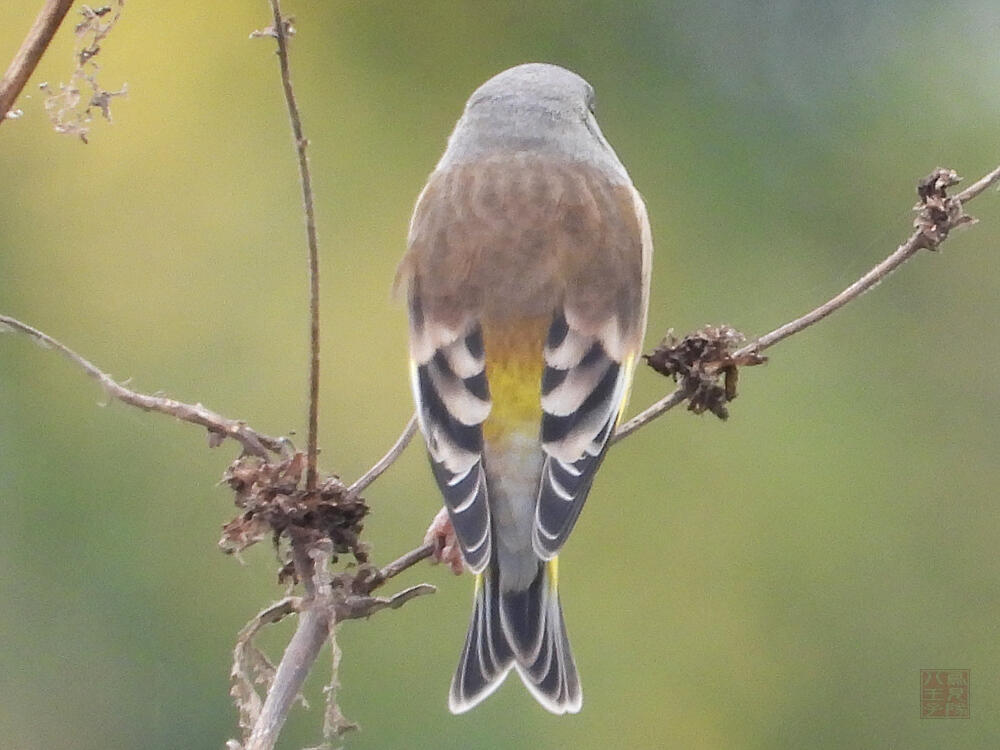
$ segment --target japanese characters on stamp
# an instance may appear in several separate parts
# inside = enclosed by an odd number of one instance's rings
[[[970,669],[921,669],[920,674],[920,694],[921,718],[970,718]]]

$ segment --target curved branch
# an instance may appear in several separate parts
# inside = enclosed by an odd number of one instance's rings
[[[611,445],[624,439],[669,410],[683,402],[689,396],[685,388],[680,387],[617,428],[610,441]]]
[[[964,204],[975,198],[991,186],[997,183],[1000,178],[1000,166],[978,180],[956,196],[957,200]]]
[[[417,420],[415,412],[410,418],[402,432],[388,452],[363,475],[347,488],[348,496],[356,496],[376,480],[395,462],[405,449],[417,431]]]
[[[0,124],[5,120],[28,79],[37,66],[74,0],[47,0],[11,63],[0,82]]]
[[[199,404],[189,404],[165,397],[148,395],[130,389],[122,385],[89,361],[49,335],[12,317],[0,314],[0,325],[24,333],[50,349],[55,349],[81,368],[91,377],[98,381],[109,397],[146,411],[165,414],[206,428],[210,434],[210,444],[214,447],[227,437],[240,443],[246,453],[262,457],[269,457],[269,452],[282,453],[288,445],[287,439],[273,437],[256,431],[240,420],[229,419]]]
[[[733,353],[733,359],[744,355],[761,352],[816,323],[876,286],[922,249],[935,249],[947,236],[949,230],[963,223],[969,223],[960,210],[962,205],[976,197],[1000,178],[1000,166],[950,200],[958,202],[959,214],[945,226],[936,229],[944,234],[938,239],[929,238],[926,229],[921,226],[891,254],[856,281],[822,305],[802,316],[764,335]]]
[[[350,619],[366,619],[376,613],[385,609],[397,609],[416,597],[435,593],[437,589],[433,585],[422,583],[403,590],[389,597],[374,597],[367,595],[353,595],[345,597],[343,601],[338,603],[336,609],[338,623]]]
[[[877,285],[922,249],[936,249],[949,235],[950,229],[976,221],[962,212],[963,206],[1000,180],[999,166],[957,195],[950,198],[944,195],[944,188],[958,180],[957,175],[949,170],[937,170],[917,189],[934,188],[940,190],[940,195],[924,196],[916,222],[917,230],[891,254],[856,281],[826,302],[802,316],[778,327],[732,353],[729,359],[738,360],[758,354],[791,336],[813,325],[846,305]],[[620,441],[684,401],[690,394],[681,386],[618,428],[612,438],[612,442]]]
[[[412,550],[386,566],[380,570],[373,585],[370,590],[376,588],[397,575],[416,564],[432,556],[435,546],[431,543],[427,543]]]

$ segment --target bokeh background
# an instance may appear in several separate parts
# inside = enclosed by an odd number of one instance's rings
[[[424,565],[397,583],[434,582],[439,593],[340,630],[342,707],[364,730],[344,741],[348,748],[993,748],[1000,742],[1000,584],[997,444],[1000,403],[1000,196],[991,191],[970,207],[981,223],[907,265],[895,277],[828,321],[774,349],[769,366],[746,372],[729,423],[676,411],[612,451],[563,559],[563,601],[587,697],[582,715],[557,719],[540,710],[515,679],[469,716],[448,715],[445,692],[466,631],[472,580]],[[916,180],[940,164],[975,179],[1000,161],[1000,8],[991,0],[951,4],[924,2],[312,2],[287,0],[285,11],[296,16],[293,73],[311,147],[322,250],[324,368],[321,439],[325,466],[353,479],[390,445],[412,410],[405,371],[405,314],[388,293],[414,201],[471,89],[502,68],[531,59],[561,63],[586,76],[598,91],[598,117],[648,203],[656,245],[648,346],[671,326],[681,333],[718,321],[758,334],[803,312],[855,279],[908,234]],[[26,115],[0,127],[0,310],[45,329],[133,386],[203,403],[271,433],[302,432],[306,357],[305,254],[296,167],[271,42],[246,37],[269,22],[266,2],[130,2],[100,56],[104,86],[130,88],[85,144],[50,130],[36,84],[69,78],[73,22],[68,21],[19,102]],[[62,359],[10,334],[0,344],[0,746],[14,750],[220,748],[237,730],[226,679],[234,634],[258,609],[280,595],[272,550],[260,544],[239,563],[216,550],[219,526],[234,514],[229,494],[215,483],[237,449],[207,449],[201,430],[103,401],[100,389]],[[439,503],[421,450],[414,447],[372,491],[367,537],[382,563],[417,545]],[[919,719],[920,668],[971,668],[972,719],[944,721]],[[314,708],[294,711],[281,748],[318,744],[325,658],[307,690]],[[6,65],[34,16],[38,2],[4,5],[0,55]],[[671,387],[651,371],[638,373],[633,412]],[[292,628],[287,622],[263,638],[275,657]]]

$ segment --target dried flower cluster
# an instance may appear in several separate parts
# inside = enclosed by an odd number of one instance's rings
[[[235,503],[243,512],[224,526],[219,545],[226,553],[238,553],[257,542],[270,537],[277,546],[282,538],[294,535],[300,539],[318,540],[327,539],[332,543],[334,555],[350,552],[360,564],[368,561],[367,547],[360,540],[364,519],[369,510],[362,498],[349,494],[346,487],[337,477],[331,477],[314,490],[305,490],[303,481],[307,457],[299,451],[281,460],[272,461],[253,456],[243,456],[232,463],[223,476],[223,481],[235,491]],[[283,579],[292,577],[295,566],[289,563],[278,576]]]
[[[75,34],[78,40],[75,52],[76,66],[68,84],[60,83],[57,90],[47,83],[40,84],[40,88],[46,95],[45,108],[56,132],[78,136],[84,143],[88,142],[89,126],[93,119],[92,111],[96,109],[106,120],[111,121],[110,105],[112,99],[126,95],[128,88],[124,85],[117,91],[106,90],[98,81],[99,66],[95,59],[101,49],[101,44],[118,22],[124,5],[124,0],[117,0],[115,8],[104,6],[93,8],[87,5],[80,6],[80,12],[83,18],[75,27]]]
[[[757,365],[766,361],[765,357],[754,352],[739,355],[735,352],[745,340],[744,335],[727,325],[704,327],[678,341],[671,329],[652,353],[643,356],[649,366],[661,374],[671,377],[688,393],[688,409],[695,413],[711,412],[721,419],[727,419],[729,415],[726,404],[737,397],[738,367]]]
[[[959,226],[973,224],[978,220],[964,213],[962,202],[958,197],[947,196],[947,189],[962,180],[953,169],[939,168],[918,182],[917,191],[920,200],[913,208],[918,213],[914,221],[914,228],[918,230],[923,240],[923,247],[934,251],[947,236],[950,230]]]

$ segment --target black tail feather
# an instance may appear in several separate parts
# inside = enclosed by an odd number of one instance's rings
[[[451,686],[449,705],[452,712],[460,713],[471,709],[498,688],[512,667],[516,668],[527,688],[543,707],[556,714],[580,711],[582,695],[578,673],[573,659],[555,583],[555,561],[540,563],[538,575],[528,588],[517,592],[499,592],[495,558],[477,580],[474,610],[462,655]]]
[[[499,687],[513,665],[514,657],[500,620],[500,606],[495,574],[492,565],[477,578],[473,613],[459,665],[453,678],[449,695],[449,707],[452,713],[462,713],[474,707]]]

